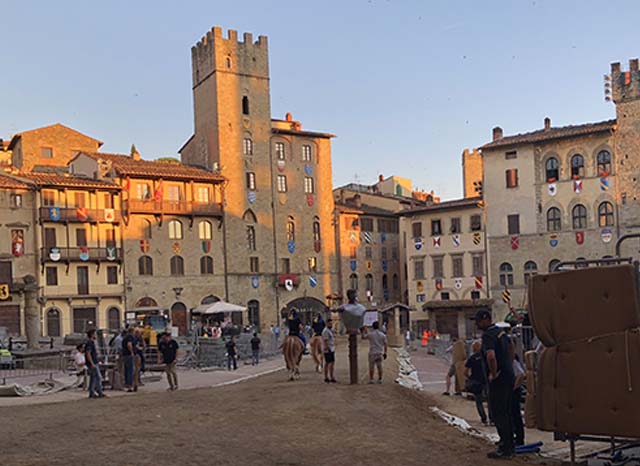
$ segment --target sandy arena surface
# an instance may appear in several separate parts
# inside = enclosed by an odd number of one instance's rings
[[[278,372],[231,385],[216,388],[133,394],[98,400],[85,399],[55,403],[0,408],[0,462],[3,466],[144,465],[287,465],[291,466],[346,465],[368,465],[477,466],[501,464],[525,464],[522,459],[511,462],[498,462],[485,459],[490,446],[480,440],[466,436],[447,426],[428,410],[435,404],[431,395],[407,390],[394,383],[395,363],[391,358],[386,361],[387,377],[382,385],[347,385],[346,349],[343,343],[339,348],[337,375],[340,384],[324,384],[321,376],[314,373],[310,359],[304,358],[301,381],[289,382],[284,372]],[[360,374],[365,378],[366,346],[361,346]]]

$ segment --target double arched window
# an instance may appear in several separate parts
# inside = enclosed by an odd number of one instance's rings
[[[574,230],[587,229],[587,210],[585,206],[581,204],[578,204],[572,208],[572,221]]]
[[[551,182],[558,181],[559,177],[559,164],[557,158],[551,156],[546,162],[545,166],[546,178],[546,182]]]
[[[513,268],[511,264],[505,262],[500,265],[499,270],[499,277],[500,285],[504,287],[513,286],[514,280],[513,272]]]
[[[557,259],[554,259],[550,261],[548,265],[548,271],[550,272],[554,272],[556,267],[561,261]]]
[[[598,175],[601,176],[608,176],[611,172],[611,155],[609,151],[605,150],[600,150],[597,155],[597,159]]]
[[[547,210],[547,231],[551,232],[561,231],[561,213],[559,209],[560,208],[552,207]]]
[[[600,227],[612,226],[615,224],[614,217],[614,211],[613,207],[611,203],[607,201],[600,203],[598,208],[598,212],[599,224]]]
[[[293,218],[294,217],[289,216],[288,219],[286,227],[287,241],[290,242],[294,242],[295,240],[295,222]]]
[[[524,281],[525,285],[528,285],[530,277],[531,277],[537,274],[537,266],[536,262],[532,261],[527,261],[524,265]]]
[[[203,275],[209,274],[213,274],[213,258],[210,256],[202,256],[200,260],[200,273]]]
[[[139,275],[153,275],[153,259],[149,256],[145,255],[145,256],[140,257],[138,261],[139,271]]]
[[[57,308],[52,308],[47,311],[47,336],[52,337],[57,337],[61,336],[60,312]]]
[[[172,239],[183,239],[183,232],[182,223],[178,220],[171,220],[168,225],[169,231],[169,238]]]
[[[584,157],[579,154],[574,154],[571,159],[571,174],[572,178],[584,178]]]
[[[199,239],[204,240],[211,240],[212,236],[212,226],[210,222],[208,221],[201,221],[198,226],[199,234]]]
[[[358,278],[357,274],[353,273],[352,273],[349,278],[350,285],[350,289],[357,290],[358,290]]]
[[[373,275],[371,274],[367,274],[365,277],[366,286],[366,290],[369,291],[373,290],[374,288],[374,282]]]
[[[171,275],[178,276],[184,275],[184,259],[180,256],[175,256],[171,257],[170,262],[170,271]]]

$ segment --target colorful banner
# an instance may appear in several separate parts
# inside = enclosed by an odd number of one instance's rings
[[[24,251],[25,247],[24,242],[24,231],[21,229],[11,230],[12,251],[12,255],[16,257],[20,257],[24,255]]]

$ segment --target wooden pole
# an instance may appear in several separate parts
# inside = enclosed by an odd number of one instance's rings
[[[358,366],[357,343],[357,331],[350,331],[348,340],[349,344],[349,360],[350,380],[350,384],[354,385],[358,383]]]

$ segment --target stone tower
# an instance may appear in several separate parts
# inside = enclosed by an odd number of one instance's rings
[[[617,193],[617,202],[619,206],[619,222],[625,230],[620,233],[640,231],[640,192],[638,188],[640,180],[640,128],[637,123],[640,119],[640,72],[638,59],[631,59],[629,63],[629,71],[622,71],[620,63],[612,63],[611,68],[612,96],[616,107],[616,129],[614,135],[615,168],[617,172],[618,188]]]
[[[472,152],[468,149],[464,149],[462,156],[464,198],[474,197],[482,195],[482,180],[483,176],[482,161],[482,154],[475,148]]]

